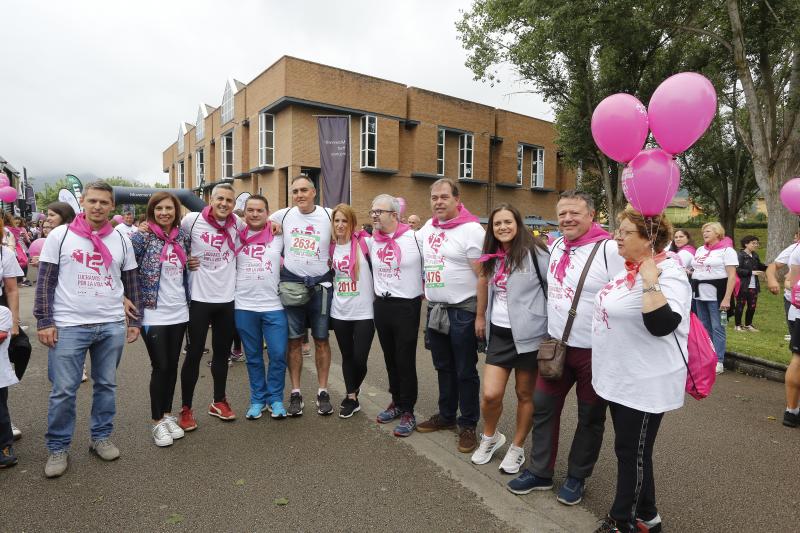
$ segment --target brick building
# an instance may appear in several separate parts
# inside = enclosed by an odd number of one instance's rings
[[[363,223],[374,196],[384,192],[407,199],[407,214],[417,213],[424,219],[430,216],[429,187],[433,180],[446,176],[460,182],[462,200],[473,213],[483,217],[498,203],[511,202],[524,214],[553,219],[558,191],[575,187],[575,172],[563,165],[554,143],[555,133],[553,123],[429,91],[291,57],[285,55],[246,85],[231,78],[226,83],[220,108],[200,104],[195,124],[180,123],[177,140],[163,152],[163,171],[169,173],[170,186],[190,189],[206,199],[212,186],[227,181],[239,192],[261,193],[269,199],[271,211],[286,206],[289,179],[301,173],[312,177],[321,197],[317,115],[350,115],[351,132],[352,203]]]

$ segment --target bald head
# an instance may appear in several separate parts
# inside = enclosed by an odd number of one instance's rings
[[[414,214],[413,214],[408,217],[408,223],[414,231],[415,231],[419,230],[422,224],[421,223],[420,217]]]

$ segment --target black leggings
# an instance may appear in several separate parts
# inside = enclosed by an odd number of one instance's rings
[[[378,297],[374,302],[374,320],[377,333],[384,355],[392,401],[400,411],[413,413],[418,394],[418,381],[416,369],[416,353],[421,307],[421,297],[411,299]]]
[[[357,393],[367,373],[367,361],[375,331],[373,319],[349,321],[331,318],[331,322],[342,356],[342,370],[348,395]]]
[[[186,323],[178,324],[143,326],[140,330],[151,361],[152,366],[150,384],[151,415],[153,420],[160,420],[165,413],[171,413],[181,346],[186,327]]]
[[[753,317],[757,307],[758,291],[754,288],[740,288],[738,295],[735,299],[736,306],[734,314],[735,314],[735,326],[742,326],[741,318],[746,306],[745,319],[745,326],[752,326]]]
[[[188,330],[189,344],[187,353],[181,371],[182,404],[191,408],[194,391],[199,375],[199,369],[210,323],[212,330],[212,361],[211,370],[214,386],[213,401],[218,402],[225,399],[228,368],[228,360],[233,339],[234,323],[234,302],[216,303],[199,302],[192,300],[190,304]]]

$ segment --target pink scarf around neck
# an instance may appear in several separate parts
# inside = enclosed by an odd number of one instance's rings
[[[229,229],[235,225],[236,219],[233,214],[228,215],[225,220],[224,225],[221,225],[215,218],[212,213],[212,206],[207,206],[202,210],[201,214],[205,221],[215,229],[216,229],[218,234],[224,235],[227,243],[232,252],[236,252],[236,246],[230,233]]]
[[[479,257],[478,262],[482,263],[492,259],[496,259],[500,262],[492,281],[496,284],[505,275],[506,261],[506,251],[500,245],[495,253],[484,254]]]
[[[69,224],[68,229],[77,235],[84,238],[89,239],[92,243],[94,251],[100,253],[105,267],[109,271],[113,261],[113,257],[107,246],[103,243],[102,238],[110,234],[114,230],[107,220],[98,230],[93,230],[87,221],[85,213],[81,213]]]
[[[165,234],[163,230],[158,224],[153,221],[148,225],[155,236],[164,242],[160,256],[160,262],[165,263],[168,258],[168,248],[171,244],[174,253],[175,253],[182,266],[186,264],[187,258],[185,251],[177,239],[179,232],[179,227],[172,227],[169,234]]]
[[[273,240],[274,236],[272,232],[271,224],[268,223],[263,229],[248,237],[248,233],[252,230],[248,227],[243,228],[239,233],[239,237],[241,245],[236,251],[237,256],[242,250],[242,249],[251,244],[268,244]]]
[[[367,252],[366,243],[362,240],[369,236],[369,233],[364,230],[360,230],[351,234],[350,243],[348,274],[351,280],[356,280],[355,276],[357,266],[359,259],[357,249],[361,246],[363,251]],[[335,249],[337,244],[335,240],[332,240],[329,254],[332,261]]]
[[[588,231],[584,235],[573,241],[568,240],[564,238],[563,242],[565,249],[556,266],[554,276],[559,283],[563,283],[566,271],[570,264],[570,254],[572,249],[588,244],[611,238],[611,235],[607,232],[595,221]]]
[[[400,247],[395,240],[397,239],[410,229],[409,224],[399,223],[392,236],[389,235],[380,230],[373,231],[373,237],[376,242],[383,243],[388,242],[399,267],[402,255]]]
[[[470,222],[477,222],[480,220],[475,215],[471,214],[465,206],[460,202],[457,207],[458,209],[458,214],[455,218],[441,222],[434,216],[432,220],[432,225],[437,228],[446,229],[451,229],[457,227],[462,224]]]

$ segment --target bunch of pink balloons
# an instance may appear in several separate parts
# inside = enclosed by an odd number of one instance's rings
[[[14,202],[17,198],[17,193],[16,189],[8,185],[0,187],[0,200],[4,202],[9,203]]]
[[[607,97],[596,108],[592,117],[591,128],[593,137],[599,149],[610,158],[618,162],[627,164],[621,179],[624,194],[633,207],[646,216],[652,216],[661,213],[677,192],[680,180],[680,172],[672,156],[688,149],[703,135],[715,116],[717,103],[716,92],[710,81],[699,73],[683,72],[672,76],[661,83],[651,97],[649,110],[636,98],[628,94],[620,93]],[[661,148],[642,150],[649,131],[652,133]]]

